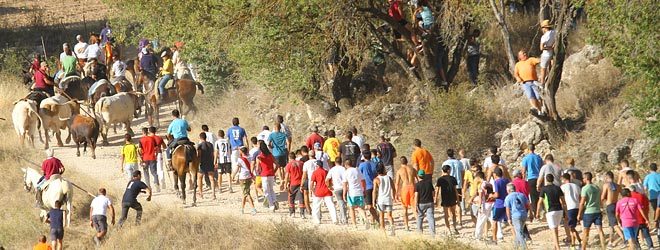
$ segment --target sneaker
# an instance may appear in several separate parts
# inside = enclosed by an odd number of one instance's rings
[[[301,217],[302,219],[306,219],[306,215],[303,213],[302,212]]]
[[[257,211],[254,207],[251,212],[251,216],[252,214],[253,216],[257,214]]]
[[[96,247],[100,247],[101,243],[101,241],[97,236],[93,236],[93,239],[96,245]]]
[[[269,208],[271,211],[272,212],[276,211],[275,210],[275,206],[270,206]]]
[[[244,209],[242,207],[240,210],[241,214],[244,214]]]

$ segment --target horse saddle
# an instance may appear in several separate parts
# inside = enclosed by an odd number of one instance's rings
[[[185,157],[186,164],[190,164],[192,161],[193,157],[197,156],[196,155],[196,150],[194,145],[191,141],[187,140],[181,140],[177,141],[177,147],[176,145],[175,150],[179,147],[184,147]]]

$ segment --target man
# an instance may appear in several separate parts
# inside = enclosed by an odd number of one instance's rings
[[[554,52],[556,32],[552,27],[550,20],[543,20],[540,25],[542,30],[543,34],[540,41],[540,50],[542,51],[540,63],[541,71],[540,78],[540,82],[541,86],[544,86],[546,75],[551,64],[553,58]]]
[[[648,220],[646,215],[643,212],[641,204],[635,199],[631,197],[631,190],[627,188],[623,188],[621,192],[623,198],[616,203],[616,217],[620,222],[625,239],[628,243],[629,249],[632,250],[640,248],[638,240],[638,231],[640,222],[638,219],[639,214],[646,221]]]
[[[653,211],[655,211],[657,207],[658,195],[660,195],[660,173],[657,172],[658,168],[656,163],[651,163],[649,166],[650,172],[644,179],[643,184],[644,188],[648,191],[648,198],[650,201]]]
[[[494,178],[493,187],[493,193],[489,197],[490,199],[494,199],[495,201],[493,206],[492,221],[493,222],[492,227],[493,236],[492,240],[496,242],[503,239],[503,234],[502,229],[503,223],[506,223],[507,218],[506,214],[506,210],[505,206],[504,201],[507,195],[508,195],[506,187],[510,182],[509,179],[504,177],[503,169],[499,168],[495,168],[493,171]]]
[[[562,172],[570,174],[571,179],[571,183],[572,182],[579,186],[583,186],[582,179],[583,181],[583,176],[582,171],[578,169],[575,165],[575,159],[573,158],[568,158],[566,163],[568,164],[568,168],[567,168]]]
[[[152,138],[156,145],[155,149],[156,157],[156,164],[157,172],[159,179],[159,184],[163,187],[161,188],[166,188],[165,185],[165,175],[166,171],[163,167],[162,155],[162,151],[166,149],[167,147],[162,138],[156,134],[157,129],[153,126],[152,126],[150,127],[149,128],[149,132],[148,136]]]
[[[59,159],[54,157],[54,148],[50,148],[46,150],[47,159],[42,162],[41,168],[43,176],[37,184],[36,189],[36,193],[37,207],[39,208],[43,207],[42,194],[43,189],[45,189],[51,176],[56,174],[60,175],[64,173],[65,169],[62,163]]]
[[[631,183],[627,177],[626,174],[629,170],[633,170],[634,169],[630,167],[628,160],[624,159],[619,162],[619,167],[621,168],[619,171],[617,181],[616,183],[625,187],[626,186],[630,185]]]
[[[153,54],[150,50],[146,48],[142,48],[141,53],[141,57],[139,61],[140,62],[139,67],[141,73],[144,74],[143,76],[152,81],[155,81],[158,68],[156,64],[156,59]]]
[[[484,232],[484,228],[487,231],[486,225],[490,219],[492,223],[492,212],[495,199],[489,198],[493,192],[493,188],[492,184],[486,181],[484,172],[477,172],[475,176],[476,181],[481,183],[477,195],[473,197],[472,202],[473,204],[477,204],[479,208],[477,212],[477,224],[476,222],[474,237],[478,240],[482,240],[482,235]]]
[[[44,61],[40,63],[39,69],[34,72],[33,79],[34,82],[31,88],[34,91],[41,91],[46,93],[51,96],[53,96],[54,92],[53,88],[54,84],[53,79],[48,75],[49,70],[48,63]]]
[[[601,202],[605,204],[608,220],[608,224],[610,228],[610,234],[608,246],[612,246],[613,247],[616,241],[615,236],[618,235],[622,239],[624,238],[623,234],[617,220],[616,215],[616,205],[621,188],[615,181],[614,174],[610,171],[606,171],[604,178],[604,183],[602,187],[602,193],[600,198]]]
[[[232,169],[234,172],[237,165],[238,158],[240,157],[239,149],[247,144],[247,134],[243,128],[239,126],[240,124],[239,118],[235,117],[232,120],[232,127],[226,130],[232,152],[231,157]]]
[[[514,244],[514,248],[527,249],[526,242],[525,228],[525,224],[527,219],[528,212],[528,208],[530,207],[529,201],[526,195],[516,191],[516,186],[512,183],[508,183],[506,187],[508,195],[506,197],[504,202],[505,204],[507,217],[510,225],[512,225],[514,230],[515,239]]]
[[[171,113],[173,120],[170,124],[167,131],[168,135],[172,136],[173,139],[168,145],[167,151],[168,165],[171,166],[172,151],[174,150],[179,141],[183,141],[187,142],[186,144],[190,143],[190,140],[188,138],[188,134],[191,130],[191,128],[186,120],[180,118],[180,112],[175,108]]]
[[[601,190],[592,182],[593,176],[591,172],[586,172],[583,176],[584,185],[581,190],[581,195],[578,216],[578,221],[582,220],[583,224],[582,249],[586,250],[588,246],[589,234],[592,223],[598,231],[601,245],[601,249],[605,249],[605,238],[602,227],[602,215],[600,211],[601,195]]]
[[[221,188],[223,181],[223,174],[231,175],[232,171],[231,160],[231,147],[229,141],[225,137],[225,132],[219,129],[218,134],[219,139],[215,141],[214,152],[214,164],[215,168],[219,170],[218,181],[218,188],[220,189],[220,193],[222,193],[222,188]],[[230,193],[233,193],[231,181],[231,178],[227,178],[228,185]]]
[[[330,165],[334,165],[334,163],[337,157],[339,157],[339,153],[340,141],[335,137],[336,135],[334,130],[330,130],[326,133],[328,134],[328,138],[324,141],[323,146],[323,150],[329,157],[329,163]]]
[[[250,140],[252,147],[249,151],[248,155],[248,159],[252,168],[252,173],[254,177],[255,194],[257,201],[259,198],[259,194],[260,192],[263,196],[265,194],[264,193],[261,187],[262,183],[261,180],[260,171],[256,163],[257,158],[260,153],[261,152],[259,147],[260,143],[260,141],[255,137],[251,137]],[[231,169],[231,166],[228,168]]]
[[[93,80],[98,81],[102,79],[107,79],[107,73],[106,66],[98,62],[98,59],[94,58],[89,58],[86,67],[89,71],[85,71],[87,75],[87,76],[91,77]]]
[[[104,28],[101,30],[100,35],[101,39],[101,43],[104,44],[109,41],[112,36],[112,32],[110,28],[109,22],[106,22]]]
[[[120,168],[121,172],[126,174],[126,175],[129,180],[134,177],[132,176],[133,172],[137,170],[140,163],[140,158],[138,157],[139,153],[138,150],[138,146],[132,142],[132,138],[130,134],[124,134],[125,143],[120,150]]]
[[[362,156],[365,160],[361,162],[358,169],[363,176],[365,180],[365,199],[366,209],[370,212],[371,216],[371,220],[372,224],[377,223],[376,218],[378,218],[378,215],[374,207],[373,200],[373,196],[374,190],[373,181],[377,175],[376,169],[377,165],[371,160],[371,154],[369,151],[365,151]],[[358,145],[351,141],[350,143]]]
[[[581,245],[581,240],[578,233],[575,228],[576,228],[578,220],[577,217],[578,217],[580,197],[580,186],[579,186],[571,181],[571,175],[568,173],[564,173],[561,178],[563,184],[560,187],[564,195],[566,205],[567,215],[566,213],[567,221],[567,225],[564,226],[567,232],[567,237],[569,237],[571,247],[574,248],[577,246]]]
[[[474,203],[475,198],[481,185],[481,181],[476,178],[477,173],[481,172],[481,168],[476,161],[465,161],[471,165],[465,173],[463,183],[462,192],[463,192],[462,196],[467,203],[466,206],[468,206],[469,212],[472,221],[476,226],[477,220],[477,215],[479,208],[478,203]]]
[[[289,161],[285,169],[286,174],[281,185],[280,189],[284,190],[285,187],[288,192],[289,210],[289,216],[294,218],[295,212],[295,202],[297,199],[300,212],[301,218],[305,218],[305,206],[302,192],[301,188],[303,175],[303,162],[296,160],[296,155],[292,151],[289,155]]]
[[[322,147],[320,143],[316,142],[313,146],[314,153],[314,157],[317,161],[321,161],[323,164],[324,169],[329,170],[330,168],[329,160],[329,156],[324,152],[322,151]],[[307,146],[302,146],[305,147]]]
[[[408,210],[413,204],[412,202],[414,198],[414,190],[416,182],[416,175],[415,171],[412,167],[408,166],[408,162],[407,157],[403,156],[399,159],[401,164],[399,169],[396,174],[395,183],[396,188],[399,192],[400,196],[397,196],[397,199],[402,203],[403,209],[403,221],[405,225],[406,230],[409,231],[409,225]],[[416,214],[416,209],[413,209],[413,213]]]
[[[268,136],[269,147],[271,150],[280,175],[280,179],[284,180],[284,176],[285,172],[284,169],[287,163],[287,157],[289,150],[290,146],[288,144],[290,140],[287,137],[286,133],[282,132],[281,125],[280,123],[275,123],[275,130]]]
[[[555,181],[551,184],[553,184],[557,186],[561,186],[560,180],[559,179],[561,176],[562,171],[560,166],[555,164],[554,162],[554,158],[552,154],[549,154],[545,156],[545,165],[540,169],[539,174],[541,176],[545,176],[549,174],[553,175],[553,180]],[[541,187],[545,185],[546,185],[543,179],[537,182],[537,184],[536,189],[540,191]]]
[[[378,152],[380,152],[381,156],[381,160],[385,166],[386,172],[388,176],[393,179],[395,178],[393,165],[394,165],[393,161],[396,156],[397,158],[397,153],[395,148],[389,141],[385,136],[381,136],[380,140],[381,140],[377,147]]]
[[[142,169],[146,176],[146,184],[151,187],[149,175],[150,171],[153,178],[156,192],[160,192],[159,181],[157,169],[156,153],[157,147],[157,143],[153,137],[149,136],[149,129],[145,127],[142,129],[143,133],[143,137],[139,141],[139,146],[138,150],[141,156],[142,164]]]
[[[361,149],[360,145],[359,145],[353,141],[352,142],[353,134],[350,130],[345,135],[345,141],[339,145],[339,151],[341,158],[345,160],[349,158],[354,165],[353,167],[357,167],[360,161]],[[370,153],[368,151],[369,155],[370,157]],[[367,199],[371,197],[366,197]]]
[[[143,209],[141,204],[137,201],[137,197],[141,192],[146,191],[148,195],[147,199],[146,197],[147,202],[151,200],[152,193],[150,188],[143,182],[141,180],[141,172],[138,170],[132,173],[133,179],[127,183],[125,192],[122,199],[122,213],[119,222],[120,229],[128,216],[129,209],[133,209],[136,210],[136,224],[140,224]]]
[[[422,142],[418,139],[414,139],[413,144],[413,152],[411,158],[412,163],[412,167],[417,171],[424,170],[425,175],[432,179],[432,177],[434,170],[434,161],[432,156],[429,151],[422,147]]]
[[[335,206],[332,199],[333,194],[329,189],[326,184],[327,171],[328,170],[324,169],[323,162],[319,161],[316,161],[316,168],[314,171],[310,180],[311,187],[310,190],[313,190],[314,194],[312,204],[312,208],[313,220],[315,224],[321,224],[321,202],[324,202],[330,213],[331,221],[332,219],[333,224],[337,224],[337,215],[336,211]]]
[[[540,212],[541,206],[545,205],[547,225],[552,230],[554,242],[554,250],[560,250],[558,234],[558,227],[560,226],[563,214],[566,214],[566,203],[564,199],[564,195],[560,187],[554,184],[554,175],[548,173],[545,177],[545,186],[542,187],[540,191],[540,197],[543,198],[538,201],[537,208],[537,218],[541,220]],[[564,218],[564,224],[568,224],[566,218]]]
[[[77,35],[76,37],[77,43],[74,47],[74,51],[76,56],[78,59],[78,63],[82,68],[82,64],[83,66],[87,60],[87,55],[84,53],[88,45],[83,39],[82,35]]]
[[[340,224],[347,224],[347,216],[346,201],[343,196],[343,176],[345,172],[345,168],[342,166],[342,162],[341,158],[335,158],[335,164],[329,171],[326,178],[326,186],[332,186],[333,192],[338,204],[339,211],[338,218]]]
[[[157,86],[158,86],[159,102],[162,102],[167,96],[167,92],[165,87],[168,82],[173,79],[174,67],[170,56],[167,51],[163,51],[161,55],[162,61],[162,67],[160,68],[160,72],[161,78]]]
[[[631,185],[628,189],[632,190],[631,191],[631,198],[635,199],[640,204],[641,208],[640,213],[637,214],[637,221],[639,222],[638,233],[644,237],[646,244],[649,249],[654,249],[653,244],[652,238],[650,234],[649,223],[641,214],[648,216],[649,212],[649,199],[642,193]]]
[[[319,130],[317,126],[313,126],[311,130],[312,130],[312,133],[307,137],[305,145],[309,148],[311,148],[315,145],[314,144],[318,143],[321,145],[323,145],[324,141],[323,137],[319,134]]]
[[[479,71],[480,51],[480,44],[477,39],[480,35],[480,30],[475,28],[468,37],[466,48],[467,53],[466,62],[466,67],[468,72],[468,76],[474,87],[476,87],[478,78]]]
[[[63,250],[64,225],[64,221],[66,220],[66,215],[61,208],[62,203],[58,199],[55,203],[55,207],[49,210],[47,214],[46,223],[50,224],[50,230],[51,244],[55,250]]]
[[[434,189],[431,177],[430,175],[426,175],[424,170],[417,170],[417,175],[420,181],[415,184],[415,192],[413,204],[417,204],[417,231],[422,234],[422,226],[424,215],[426,217],[430,232],[432,237],[435,237],[434,199]]]
[[[487,153],[488,156],[484,159],[482,166],[482,169],[486,170],[487,169],[493,165],[495,163],[497,163],[499,165],[506,165],[504,159],[498,158],[500,160],[495,161],[493,160],[493,156],[497,155],[498,157],[498,149],[496,146],[492,146],[488,148]]]
[[[463,164],[455,158],[455,153],[453,149],[449,149],[446,151],[448,159],[442,163],[443,166],[447,165],[451,167],[450,171],[450,175],[455,178],[457,183],[455,187],[458,193],[457,200],[459,203],[457,208],[459,217],[459,225],[461,221],[462,223],[463,207],[465,206],[463,202],[463,191],[462,189],[465,172]]]
[[[351,159],[343,159],[345,170],[343,177],[343,196],[345,201],[346,199],[347,204],[350,209],[350,214],[353,225],[357,228],[356,217],[355,212],[356,208],[360,208],[363,220],[365,224],[365,228],[368,229],[369,225],[366,218],[366,211],[364,208],[364,192],[366,184],[363,176],[354,166]]]
[[[359,134],[357,129],[355,126],[351,128],[352,138],[350,139],[358,145],[358,148],[362,148],[365,143],[365,140],[363,136]]]
[[[214,147],[211,143],[206,140],[206,133],[202,132],[199,135],[199,142],[196,147],[197,155],[199,159],[199,170],[198,174],[197,181],[199,188],[198,193],[199,191],[200,198],[203,198],[203,188],[202,181],[205,175],[214,179],[213,183],[211,187],[213,194],[213,200],[217,199],[215,194],[217,185],[216,186],[217,181],[214,177],[213,172],[218,170],[214,168]]]
[[[285,124],[284,123],[284,117],[281,115],[277,115],[276,120],[279,125],[280,123],[281,132],[283,132],[286,136],[286,141],[287,145],[286,149],[288,153],[289,152],[291,151],[292,138],[292,134],[290,128]],[[286,154],[285,157],[286,159]]]
[[[529,57],[525,49],[521,49],[518,53],[519,62],[516,63],[514,70],[514,76],[516,79],[517,83],[521,84],[523,90],[531,105],[530,113],[533,115],[544,116],[545,114],[542,109],[542,97],[537,84],[538,78],[536,74],[536,67],[540,62],[538,58],[533,57]]]
[[[534,144],[529,144],[527,154],[523,157],[521,165],[522,175],[527,181],[530,200],[531,206],[531,210],[532,216],[529,216],[531,222],[535,218],[536,204],[538,203],[539,195],[537,188],[536,189],[539,176],[539,172],[542,165],[542,159],[539,155],[535,153],[535,148]]]
[[[394,184],[392,178],[386,175],[385,165],[379,163],[377,167],[377,172],[378,176],[373,180],[374,190],[374,195],[372,203],[376,204],[379,214],[379,221],[381,230],[385,231],[385,215],[386,213],[390,223],[390,236],[395,236],[395,231],[394,220],[392,216],[393,204],[393,199],[396,195],[396,189]]]
[[[206,134],[207,140],[207,141],[213,145],[215,145],[215,143],[217,139],[215,135],[211,132],[210,133],[208,125],[205,124],[201,126],[202,131]]]
[[[33,250],[52,250],[51,246],[47,243],[47,239],[45,235],[41,235],[38,239],[38,243],[33,247]]]
[[[437,179],[436,186],[437,188],[435,192],[435,202],[436,206],[441,205],[443,209],[444,219],[447,230],[453,234],[459,234],[459,233],[456,227],[457,226],[456,219],[456,207],[459,198],[458,191],[456,188],[457,184],[457,181],[455,177],[451,175],[452,167],[448,165],[443,165],[442,170],[442,176]],[[450,228],[449,221],[449,217],[451,213],[453,230]]]
[[[249,200],[250,204],[252,208],[251,214],[254,216],[257,212],[255,207],[254,202],[250,194],[250,186],[252,182],[253,175],[250,168],[250,162],[248,159],[248,151],[246,147],[241,147],[239,151],[241,153],[236,170],[233,175],[233,178],[230,177],[230,179],[234,179],[237,175],[239,176],[238,181],[241,186],[243,195],[242,201],[241,214],[243,214],[246,202]]]
[[[99,194],[92,201],[90,207],[90,226],[94,227],[97,232],[93,238],[97,246],[98,247],[107,233],[108,228],[107,217],[107,212],[109,208],[111,215],[111,224],[114,225],[115,223],[115,211],[113,206],[110,200],[106,196],[106,188],[99,188]]]
[[[256,136],[257,140],[260,140],[265,142],[268,143],[268,138],[271,132],[269,127],[267,126],[263,126],[262,129],[262,131]]]

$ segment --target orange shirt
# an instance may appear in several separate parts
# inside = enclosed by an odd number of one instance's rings
[[[425,174],[433,174],[434,169],[433,168],[432,164],[431,164],[433,160],[432,156],[429,151],[423,148],[417,148],[413,153],[411,158],[413,165],[415,165],[420,169],[425,171]]]
[[[33,247],[33,250],[52,250],[51,246],[47,243],[41,243],[41,242],[37,244]]]
[[[524,81],[522,82],[529,81],[537,81],[538,79],[536,72],[536,65],[540,63],[539,59],[534,57],[530,57],[526,60],[517,62],[515,66],[515,75],[516,75]]]

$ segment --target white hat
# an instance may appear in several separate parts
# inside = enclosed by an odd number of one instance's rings
[[[142,48],[141,53],[146,55],[147,53],[148,55],[148,51],[147,48]]]
[[[163,51],[161,54],[161,57],[165,57],[167,55],[167,51]]]
[[[81,40],[82,38],[82,36],[81,35],[77,35],[76,38],[76,40]]]

